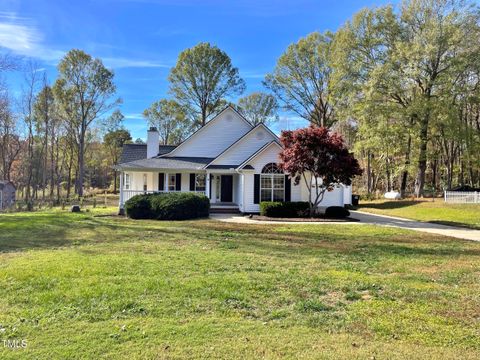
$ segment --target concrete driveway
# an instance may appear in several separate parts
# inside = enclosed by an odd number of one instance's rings
[[[293,225],[298,224],[319,225],[328,224],[341,226],[344,225],[357,225],[368,224],[393,227],[447,236],[462,239],[476,241],[480,241],[480,230],[476,230],[423,222],[401,218],[382,215],[378,215],[359,211],[351,211],[351,217],[360,220],[359,222],[296,222],[274,221],[261,221],[250,219],[248,217],[236,214],[211,214],[211,218],[217,220],[225,222],[247,224],[286,224]]]

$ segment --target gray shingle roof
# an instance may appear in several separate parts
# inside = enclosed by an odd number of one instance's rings
[[[147,155],[147,144],[124,144],[122,152],[119,162],[121,164],[139,160],[146,159]],[[170,145],[159,145],[159,151],[158,155],[163,155],[168,153],[172,151],[176,146]]]
[[[117,167],[123,170],[133,170],[152,169],[163,170],[161,169],[170,170],[168,169],[177,170],[202,170],[204,166],[213,160],[213,158],[193,157],[154,157],[156,158],[144,159],[138,160],[121,164]]]

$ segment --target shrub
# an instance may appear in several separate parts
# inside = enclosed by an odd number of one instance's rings
[[[260,213],[262,216],[273,217],[282,218],[280,217],[289,218],[302,217],[308,212],[309,206],[309,202],[260,202]]]
[[[349,216],[350,214],[350,212],[346,209],[344,207],[338,206],[332,206],[327,208],[325,212],[325,217],[330,218],[344,218]]]
[[[129,199],[125,204],[125,209],[127,216],[133,219],[150,219],[154,218],[151,207],[150,198],[155,195],[147,194],[142,194],[140,195],[136,195]]]
[[[151,204],[152,211],[155,219],[162,220],[183,220],[204,217],[208,217],[209,214],[210,204],[209,200],[206,196],[193,193],[164,193],[152,197]]]

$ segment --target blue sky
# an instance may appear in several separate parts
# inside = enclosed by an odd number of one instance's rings
[[[86,0],[82,1],[2,0],[0,6],[0,51],[6,51],[35,59],[39,67],[46,70],[50,82],[54,81],[56,74],[56,65],[65,52],[72,48],[79,48],[103,60],[106,65],[114,70],[119,96],[124,100],[120,110],[126,117],[125,126],[131,131],[134,138],[145,137],[147,125],[140,113],[154,101],[169,96],[167,77],[170,69],[175,63],[178,55],[182,50],[203,41],[211,42],[227,52],[247,84],[246,94],[263,89],[261,82],[265,74],[273,69],[277,59],[291,43],[313,31],[335,30],[363,7],[378,6],[393,1],[371,0],[276,0],[249,0],[239,1],[201,0]],[[276,130],[304,126],[304,122],[291,114],[282,114],[280,122],[272,127]],[[14,88],[20,89],[20,76],[14,76],[9,80]]]

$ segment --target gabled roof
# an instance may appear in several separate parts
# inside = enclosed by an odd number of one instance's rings
[[[160,170],[166,170],[170,169],[175,170],[202,170],[206,164],[210,162],[213,158],[191,157],[162,157],[158,156],[153,158],[137,160],[135,161],[120,164],[115,168],[123,170],[153,170],[151,169]]]
[[[253,127],[246,133],[223,151],[216,157],[212,160],[212,163],[219,159],[220,157],[232,149],[238,144],[242,142],[246,137],[257,129],[261,127],[268,131],[274,138],[278,143],[280,141],[277,135],[270,130],[264,123],[259,123]],[[220,165],[212,165],[211,163],[206,166],[206,168],[214,168],[211,166],[222,166]],[[239,165],[237,164],[232,166],[235,167]]]
[[[276,141],[270,141],[272,142],[266,144],[261,148],[257,151],[255,152],[249,157],[241,164],[237,167],[237,170],[244,169],[253,169],[252,165],[247,164],[254,159],[273,144],[275,144],[281,149],[283,149],[282,145],[280,144]]]
[[[230,109],[231,110],[238,114],[240,118],[244,121],[253,129],[253,125],[239,112],[231,105],[228,105],[203,126],[198,129],[194,132],[181,143],[178,145],[176,149],[180,149],[184,144],[188,143],[191,139],[195,137],[216,122],[216,120],[221,118],[221,114]],[[172,150],[173,154],[171,155],[174,155],[174,151]]]
[[[129,162],[148,158],[147,157],[147,144],[124,144],[119,162],[121,164]],[[172,145],[159,145],[159,150],[158,155],[163,155],[168,153],[172,151],[176,146]]]

